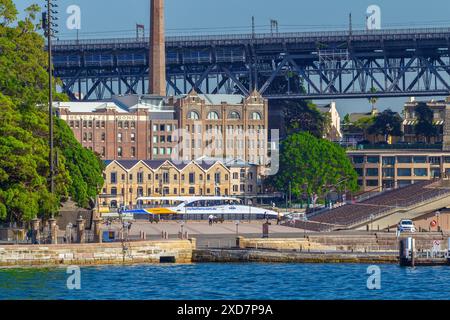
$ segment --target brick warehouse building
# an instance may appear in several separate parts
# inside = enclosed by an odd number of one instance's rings
[[[106,160],[149,160],[170,159],[179,141],[184,150],[178,152],[182,161],[193,160],[203,156],[240,159],[256,164],[266,164],[268,140],[268,102],[256,90],[248,97],[237,95],[202,95],[194,91],[187,95],[171,97],[129,95],[125,96],[118,96],[107,102],[60,102],[56,104],[58,116],[67,122],[77,139],[83,146],[92,150]],[[179,133],[175,133],[179,129],[183,130],[184,139],[178,139]]]

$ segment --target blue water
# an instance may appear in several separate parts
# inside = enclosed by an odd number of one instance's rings
[[[396,265],[380,265],[381,275],[381,290],[367,290],[367,265],[352,264],[204,264],[184,265],[147,265],[125,266],[81,267],[81,290],[68,290],[66,284],[68,275],[65,268],[35,269],[0,269],[0,300],[9,299],[137,299],[141,300],[152,299],[247,299],[450,299],[450,267],[435,267],[401,268]]]

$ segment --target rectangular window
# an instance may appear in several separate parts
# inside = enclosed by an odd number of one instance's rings
[[[158,125],[155,125],[155,124],[151,127],[153,128],[153,132],[157,132],[158,130]]]
[[[116,184],[117,182],[117,172],[111,172],[110,176],[110,180],[112,184]]]
[[[165,184],[169,184],[170,182],[170,177],[169,172],[164,172],[163,175],[163,183]]]
[[[366,171],[366,176],[373,177],[377,177],[379,173],[379,172],[378,168],[367,168]]]
[[[158,149],[159,148],[155,147],[153,149],[153,155],[158,155]]]
[[[144,179],[144,175],[143,172],[138,172],[137,175],[137,182],[138,184],[142,184]]]
[[[195,173],[189,173],[189,183],[191,184],[195,184]]]
[[[383,157],[382,160],[383,165],[395,165],[395,157]]]
[[[379,156],[368,156],[367,159],[367,163],[379,163]]]
[[[412,170],[409,168],[398,168],[397,171],[397,176],[402,177],[410,177],[412,173]]]
[[[397,156],[397,162],[400,163],[412,163],[412,157],[410,156]]]
[[[152,139],[153,143],[158,143],[158,136],[153,136]]]
[[[425,156],[414,156],[414,163],[427,163],[427,157]]]
[[[379,184],[378,180],[366,180],[366,186],[371,187],[377,187]]]
[[[429,157],[429,162],[430,164],[439,165],[441,161],[441,158],[439,157]]]
[[[415,168],[414,171],[414,176],[423,177],[429,176],[428,175],[428,169],[424,168]]]
[[[353,163],[358,164],[360,164],[364,162],[364,156],[353,156]]]
[[[383,168],[383,177],[394,177],[394,172],[395,174],[394,168]]]

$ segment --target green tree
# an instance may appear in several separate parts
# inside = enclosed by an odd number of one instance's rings
[[[389,142],[388,141],[389,136],[400,136],[403,134],[401,128],[402,123],[402,119],[398,113],[394,112],[390,109],[388,109],[378,114],[377,114],[372,124],[367,130],[369,134],[382,135],[384,136],[385,142]]]
[[[332,187],[339,191],[355,191],[358,189],[357,182],[357,175],[352,165],[343,148],[336,144],[320,138],[317,138],[310,134],[305,132],[291,134],[281,145],[280,160],[280,169],[277,175],[272,178],[272,182],[277,189],[287,191],[287,186],[291,185],[291,190],[294,197],[299,197],[305,192],[309,195],[316,194],[322,197]]]
[[[94,198],[103,183],[102,174],[102,163],[92,152],[82,147],[75,139],[67,124],[55,117],[55,146],[57,157],[55,184],[55,195],[49,192],[48,106],[48,74],[47,55],[44,49],[44,39],[37,32],[37,24],[35,20],[40,10],[35,4],[26,9],[26,17],[22,20],[17,20],[17,10],[11,0],[0,0],[0,220],[27,222],[37,216],[45,218],[58,212],[61,203],[71,197],[81,206],[87,206],[90,198]],[[61,100],[68,98],[57,93],[54,98]]]
[[[415,112],[417,116],[417,122],[414,129],[416,136],[421,137],[425,139],[427,143],[430,143],[431,137],[437,136],[438,132],[437,128],[433,124],[433,111],[429,108],[427,104],[423,102],[419,102],[415,109]]]
[[[286,130],[289,135],[298,132],[308,132],[316,137],[321,138],[325,136],[330,129],[331,121],[330,117],[320,112],[314,104],[308,101],[286,100],[282,100],[281,104],[284,111]]]

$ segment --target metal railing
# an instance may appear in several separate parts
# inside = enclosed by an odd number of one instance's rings
[[[350,36],[349,31],[315,31],[313,32],[291,32],[277,33],[239,34],[217,35],[174,36],[170,36],[166,37],[166,43],[194,42],[211,41],[222,41],[245,40],[243,41],[258,40],[287,39],[291,38],[302,39],[306,40],[327,37],[346,37]],[[450,34],[450,28],[423,28],[371,30],[353,30],[350,37],[373,36],[391,36],[395,39],[402,36],[409,36],[413,35],[418,39],[431,39],[437,35],[446,35]],[[118,44],[148,44],[149,38],[110,38],[108,39],[94,39],[72,40],[57,40],[52,43],[56,46],[98,45],[105,44],[111,45]]]
[[[353,226],[369,221],[374,220],[387,214],[388,212],[401,209],[407,209],[413,206],[417,206],[429,202],[434,199],[443,197],[445,195],[450,195],[450,189],[440,189],[437,194],[427,195],[422,195],[418,200],[417,198],[406,200],[396,201],[395,205],[385,207],[380,209],[378,213],[367,216],[364,218],[351,220],[348,224],[349,227]]]

